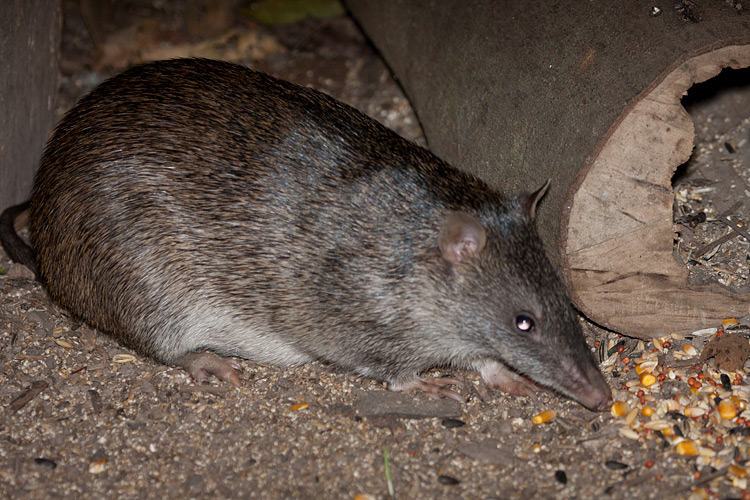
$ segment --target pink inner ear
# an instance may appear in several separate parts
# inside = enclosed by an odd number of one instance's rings
[[[486,241],[486,237],[484,229],[480,223],[472,216],[464,212],[452,212],[446,218],[442,227],[438,243],[443,258],[455,265],[461,263],[468,257],[478,255],[482,250]]]

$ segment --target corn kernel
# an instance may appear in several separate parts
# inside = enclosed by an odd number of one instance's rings
[[[640,381],[643,386],[648,387],[654,384],[657,380],[655,376],[650,373],[645,373],[640,376]]]
[[[650,417],[651,416],[655,413],[655,409],[653,407],[649,405],[645,405],[641,410],[641,414],[646,417]]]
[[[688,455],[693,456],[698,455],[699,451],[698,446],[692,441],[685,440],[678,443],[675,447],[675,451],[680,455]]]
[[[734,402],[730,399],[724,399],[719,402],[718,407],[719,414],[725,419],[733,419],[737,415],[738,411],[737,407]]]
[[[737,319],[731,318],[729,318],[722,321],[722,327],[725,331],[727,328],[731,328],[739,325],[739,323]]]
[[[673,437],[675,435],[673,427],[670,426],[670,427],[663,429],[662,432],[665,436],[669,437]]]
[[[611,414],[615,417],[623,417],[629,413],[630,409],[627,403],[622,401],[615,401],[611,407]]]
[[[729,465],[728,470],[729,474],[735,477],[739,478],[743,478],[747,476],[748,474],[747,470],[745,468],[735,465]]]
[[[548,410],[534,416],[532,419],[533,423],[538,425],[549,421],[556,416],[556,412],[553,410]]]
[[[540,453],[542,450],[542,446],[538,444],[534,444],[532,448],[532,452],[536,454]]]

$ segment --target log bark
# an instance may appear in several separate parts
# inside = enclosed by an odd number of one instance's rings
[[[0,210],[28,198],[34,174],[47,136],[52,129],[56,118],[55,107],[57,92],[59,50],[61,26],[61,9],[59,0],[11,0],[3,3],[0,18],[0,59],[3,63],[0,79]]]
[[[539,210],[540,229],[547,244],[559,250],[559,259],[575,305],[594,322],[625,334],[642,337],[714,326],[726,317],[747,315],[750,296],[735,294],[719,286],[692,286],[687,283],[687,269],[673,257],[672,176],[676,168],[689,158],[694,144],[693,124],[679,100],[692,85],[710,78],[726,67],[743,68],[750,66],[750,14],[733,1],[620,2],[563,0],[535,2],[493,1],[347,0],[349,8],[386,59],[409,96],[422,123],[430,148],[448,161],[479,176],[507,192],[533,189],[550,177],[554,186]]]

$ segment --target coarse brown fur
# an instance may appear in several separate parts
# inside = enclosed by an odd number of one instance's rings
[[[171,364],[192,351],[205,349],[267,363],[294,364],[316,359],[397,385],[414,380],[423,370],[440,365],[477,369],[488,359],[595,408],[601,408],[610,394],[586,347],[563,284],[545,254],[532,217],[538,196],[505,197],[350,107],[327,96],[233,64],[189,58],[138,66],[100,85],[66,114],[46,148],[33,188],[30,218],[33,253],[16,257],[38,267],[38,275],[54,300],[77,316],[146,355]],[[443,221],[455,211],[477,219],[486,233],[484,248],[458,263],[445,259],[437,245]],[[518,330],[519,318],[531,318],[535,327],[530,331]]]

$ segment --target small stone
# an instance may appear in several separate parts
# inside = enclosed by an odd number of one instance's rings
[[[515,458],[512,448],[508,447],[499,447],[500,442],[492,439],[488,439],[481,442],[475,443],[469,443],[460,445],[455,449],[461,454],[478,461],[489,463],[503,464],[508,466],[512,465]]]

